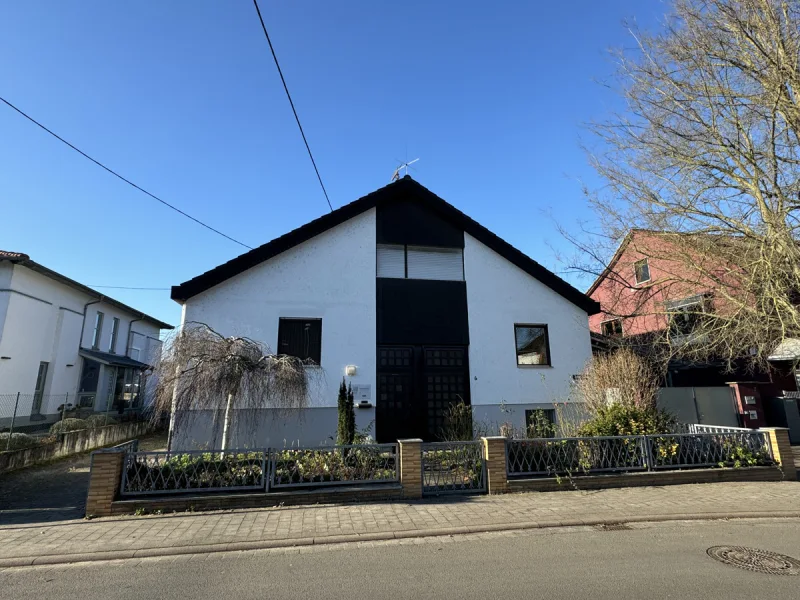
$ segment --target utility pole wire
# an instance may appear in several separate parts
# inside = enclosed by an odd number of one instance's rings
[[[168,291],[172,288],[148,287],[124,286],[100,285],[93,285],[89,284],[87,287],[95,288],[114,289],[136,290],[155,291]]]
[[[248,249],[253,248],[233,238],[192,216],[173,205],[165,201],[129,180],[84,152],[27,114],[4,98],[0,96],[1,101],[27,119],[51,135],[106,171],[143,193],[171,209],[186,217],[209,230],[227,239]]]
[[[323,192],[332,213],[333,209],[315,161],[305,134],[300,121],[279,63],[273,46],[265,25],[257,0],[253,0],[259,19],[282,83],[296,120],[299,129],[318,179]]]

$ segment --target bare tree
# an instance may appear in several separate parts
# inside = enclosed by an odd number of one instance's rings
[[[175,420],[202,410],[211,410],[215,416],[224,409],[224,416],[221,449],[227,449],[234,410],[250,409],[249,414],[256,414],[255,409],[269,408],[290,410],[307,407],[309,394],[309,376],[303,361],[295,357],[272,354],[263,343],[244,337],[224,337],[205,324],[189,322],[173,338],[165,343],[160,360],[155,370],[158,378],[155,393],[154,418],[159,419],[168,413],[171,417],[170,432],[175,425]]]
[[[620,83],[628,110],[591,127],[599,142],[590,159],[607,186],[589,197],[600,219],[602,236],[571,238],[585,254],[574,266],[581,271],[613,279],[621,302],[604,305],[624,317],[647,310],[666,321],[675,317],[675,302],[687,294],[707,289],[704,300],[679,313],[693,321],[694,333],[690,339],[665,336],[659,340],[670,355],[702,360],[714,357],[731,362],[741,358],[763,363],[780,341],[800,336],[800,246],[798,242],[800,199],[800,3],[796,0],[676,0],[661,32],[650,34],[631,29],[636,49],[618,53]],[[652,290],[660,295],[654,303],[640,293],[631,301],[629,266],[608,263],[613,250],[633,227],[651,233],[635,241],[638,253],[658,259],[661,268]]]
[[[622,348],[614,352],[593,357],[573,385],[575,393],[583,402],[590,415],[614,402],[630,407],[646,410],[655,410],[659,387],[659,376],[656,370],[643,358],[628,348]]]

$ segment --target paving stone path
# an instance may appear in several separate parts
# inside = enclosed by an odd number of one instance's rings
[[[31,525],[0,525],[0,561],[24,557],[97,553],[115,553],[133,556],[148,556],[176,551],[202,552],[228,545],[228,549],[268,547],[270,543],[299,544],[330,543],[358,538],[363,540],[445,533],[458,533],[541,526],[578,525],[605,519],[617,522],[685,518],[724,518],[728,516],[773,516],[800,517],[800,482],[725,483],[603,490],[455,497],[410,502],[322,505],[151,516],[134,516]]]

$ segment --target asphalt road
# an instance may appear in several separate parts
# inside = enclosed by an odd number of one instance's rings
[[[46,567],[10,569],[0,572],[0,599],[79,598],[83,600],[137,599],[148,598],[214,600],[323,598],[333,600],[400,598],[512,598],[654,600],[661,598],[719,600],[766,598],[791,599],[800,595],[800,576],[779,576],[754,573],[718,563],[706,555],[706,548],[716,545],[746,545],[800,557],[800,520],[764,520],[750,521],[638,524],[632,530],[604,531],[588,528],[575,528],[487,534],[311,548],[183,556]]]

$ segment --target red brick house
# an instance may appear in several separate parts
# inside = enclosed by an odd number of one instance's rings
[[[658,232],[634,229],[625,237],[607,266],[585,293],[601,304],[601,312],[589,317],[591,334],[611,338],[619,338],[632,345],[646,345],[652,334],[669,329],[672,340],[690,339],[694,321],[702,312],[723,309],[723,303],[715,292],[715,282],[701,274],[723,272],[722,266],[694,271],[687,266],[686,250],[671,243],[669,235]],[[754,373],[744,369],[726,370],[721,363],[690,364],[676,360],[670,362],[665,383],[668,387],[729,385],[733,388],[742,426],[758,427],[779,419],[769,419],[769,403],[761,400],[797,394],[797,367],[800,360],[800,342],[796,352],[783,343],[770,361],[774,367],[768,371]]]

